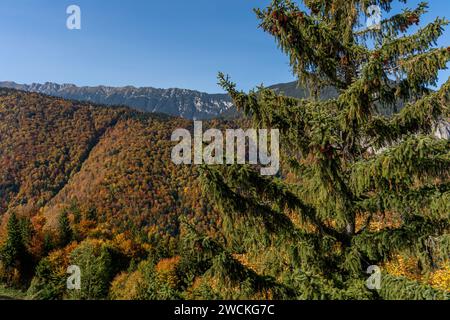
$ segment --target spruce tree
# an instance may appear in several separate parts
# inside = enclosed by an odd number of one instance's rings
[[[70,222],[67,211],[63,211],[59,217],[58,224],[58,228],[59,244],[62,248],[63,247],[69,244],[73,239],[73,231],[71,227]]]
[[[21,259],[26,251],[23,241],[23,236],[20,224],[20,222],[15,213],[12,213],[8,219],[7,230],[7,239],[5,244],[2,250],[1,259],[4,266],[8,268],[18,267]]]
[[[261,297],[301,299],[443,299],[447,294],[425,284],[386,273],[382,267],[398,254],[415,260],[419,271],[426,274],[448,263],[450,250],[449,220],[450,214],[450,141],[436,138],[433,133],[436,124],[449,118],[449,80],[436,90],[429,89],[437,84],[439,70],[445,69],[450,57],[450,48],[440,48],[435,45],[449,21],[440,18],[413,32],[428,7],[425,3],[397,14],[392,13],[392,0],[304,0],[302,7],[289,0],[274,0],[268,8],[255,10],[262,29],[272,35],[282,51],[288,55],[293,72],[311,92],[310,98],[297,99],[263,88],[247,93],[238,90],[226,75],[219,75],[220,83],[229,93],[238,109],[244,112],[257,128],[276,128],[280,130],[283,168],[279,176],[270,178],[261,176],[255,168],[235,165],[202,167],[203,188],[222,214],[223,238],[215,240],[200,234],[191,225],[186,228],[191,248],[190,257],[208,261],[208,270],[203,276],[217,278],[223,298],[246,298]],[[362,17],[370,5],[378,5],[387,18],[381,21],[380,28],[364,28]],[[382,269],[381,290],[370,290],[366,285],[368,266],[378,266]],[[326,100],[319,100],[322,89],[336,87],[337,97]]]
[[[5,243],[0,252],[0,260],[4,275],[1,275],[8,284],[18,285],[25,281],[29,280],[32,275],[34,265],[33,262],[32,257],[28,251],[27,246],[30,234],[30,221],[26,218],[19,219],[13,211],[10,216],[7,225],[7,238]]]

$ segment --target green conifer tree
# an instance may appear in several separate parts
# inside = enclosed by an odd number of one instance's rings
[[[23,281],[28,280],[32,276],[33,263],[32,258],[27,249],[28,236],[30,231],[29,228],[30,221],[28,219],[24,218],[19,219],[14,212],[10,214],[7,226],[7,238],[5,243],[0,252],[0,258],[2,270],[2,277],[5,282],[14,285],[21,285]]]
[[[58,229],[59,243],[61,247],[63,247],[69,244],[73,239],[73,232],[68,215],[67,211],[63,211],[59,217],[58,224]]]
[[[6,268],[10,268],[17,267],[21,257],[25,251],[25,247],[23,243],[23,237],[20,222],[15,213],[12,213],[8,219],[7,230],[7,239],[5,244],[2,250],[2,254],[1,258],[3,263]]]
[[[437,83],[439,69],[445,69],[450,57],[450,48],[439,48],[434,45],[448,23],[446,19],[439,18],[413,33],[410,28],[418,24],[428,5],[424,3],[395,15],[391,13],[393,0],[304,0],[301,7],[289,0],[275,0],[265,10],[256,10],[262,29],[273,35],[282,51],[288,55],[293,72],[312,92],[309,99],[291,98],[264,88],[246,94],[237,90],[235,84],[221,73],[219,82],[231,95],[237,107],[250,117],[257,128],[276,128],[280,130],[283,168],[279,177],[270,178],[261,176],[254,168],[234,165],[202,168],[204,190],[222,213],[224,239],[219,241],[198,234],[191,226],[187,227],[191,250],[189,256],[208,261],[208,270],[203,276],[212,276],[219,280],[220,292],[223,298],[251,298],[265,293],[268,297],[302,299],[444,299],[447,294],[422,283],[382,272],[381,290],[369,290],[366,285],[368,267],[373,265],[381,268],[396,255],[403,255],[415,260],[421,273],[428,274],[449,260],[450,249],[449,219],[450,215],[450,142],[433,136],[436,123],[449,119],[449,80],[437,90],[429,89]],[[378,28],[365,28],[361,18],[370,5],[378,5],[386,16]],[[319,100],[321,89],[334,86],[338,93],[337,98]]]

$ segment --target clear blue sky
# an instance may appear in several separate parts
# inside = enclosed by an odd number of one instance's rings
[[[0,0],[0,80],[9,80],[21,83],[42,82],[74,83],[78,85],[149,86],[165,88],[172,87],[195,89],[208,92],[221,92],[216,83],[217,72],[222,71],[231,75],[241,88],[246,90],[262,83],[267,85],[293,80],[287,59],[277,48],[272,38],[260,30],[252,8],[265,6],[270,0],[107,0]],[[66,28],[66,8],[72,4],[80,5],[82,12],[82,30],[72,32]],[[426,17],[426,22],[439,15],[450,18],[450,8],[448,0],[430,0],[431,10]],[[439,44],[450,46],[450,36],[448,31]],[[441,76],[441,81],[447,79],[450,73],[446,71]],[[410,1],[411,6],[419,1]]]

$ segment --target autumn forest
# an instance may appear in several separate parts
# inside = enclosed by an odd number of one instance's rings
[[[47,84],[38,88],[54,87],[70,93],[103,91],[102,101],[117,101],[115,94],[128,93],[119,100],[139,102],[146,91],[171,102],[171,115],[122,106],[96,104],[89,99],[72,100],[13,87],[0,88],[0,299],[45,300],[450,300],[450,78],[441,75],[450,62],[450,47],[438,45],[450,22],[440,16],[425,24],[423,17],[433,5],[424,3],[394,11],[408,1],[378,0],[303,0],[272,0],[267,7],[254,10],[259,27],[287,57],[297,90],[309,94],[297,95],[283,92],[289,85],[268,88],[261,86],[247,92],[227,74],[218,71],[217,84],[228,94],[210,95],[188,90],[118,89],[109,97],[107,87],[83,88]],[[203,121],[203,129],[275,130],[269,141],[280,146],[279,169],[273,176],[260,174],[263,163],[224,162],[176,165],[172,159],[174,130],[183,129],[193,135],[196,121],[173,115],[187,94],[195,96],[187,115],[209,114],[215,105],[227,111]],[[373,10],[387,17],[366,28],[360,17]],[[243,158],[250,158],[250,140],[243,139]]]

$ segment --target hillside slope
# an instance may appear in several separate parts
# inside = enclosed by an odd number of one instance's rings
[[[125,108],[113,108],[64,100],[38,94],[5,89],[0,90],[0,217],[14,212],[22,216],[33,216],[40,212],[44,213],[50,226],[55,226],[59,214],[65,210],[84,216],[95,211],[97,223],[107,224],[111,230],[139,230],[144,233],[151,227],[158,225],[162,233],[175,234],[177,230],[177,219],[182,215],[194,216],[196,212],[205,214],[205,203],[200,199],[196,178],[196,168],[192,166],[175,166],[170,158],[173,143],[169,140],[174,129],[189,126],[189,121],[156,114],[144,114]],[[210,219],[205,215],[199,215],[200,220]]]
[[[0,214],[8,209],[17,209],[32,210],[50,199],[65,185],[72,174],[77,170],[99,138],[107,128],[113,125],[124,111],[124,109],[98,107],[76,104],[58,99],[50,98],[34,93],[29,94],[2,89],[0,93],[0,174]]]

